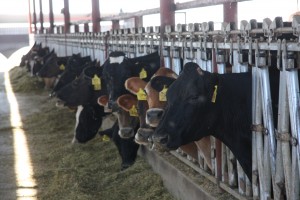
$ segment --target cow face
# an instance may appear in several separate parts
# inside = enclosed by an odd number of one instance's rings
[[[152,127],[157,127],[158,124],[164,112],[164,109],[166,105],[166,98],[163,98],[161,92],[164,90],[168,90],[169,86],[175,81],[175,78],[171,77],[161,76],[156,76],[151,79],[147,85],[146,84],[145,90],[147,94],[147,100],[149,105],[149,109],[147,110],[146,117],[146,123],[150,125]]]
[[[127,92],[124,86],[126,79],[132,76],[131,71],[131,67],[127,60],[125,60],[125,54],[122,52],[111,52],[109,56],[109,62],[107,62],[104,66],[103,72],[103,76],[106,82],[109,96],[109,102],[108,106],[114,110],[112,111],[117,111],[117,104],[116,102],[117,98],[123,94],[126,94]]]
[[[57,55],[53,52],[51,52],[49,56],[48,54],[47,57],[37,62],[38,63],[42,64],[42,66],[38,73],[38,77],[39,76],[43,78],[45,78],[56,77],[61,71],[57,63]]]
[[[212,95],[211,91],[213,91],[211,83],[206,80],[205,72],[201,71],[198,65],[194,63],[187,63],[184,68],[178,79],[171,84],[167,92],[167,105],[163,116],[152,138],[155,143],[159,143],[163,147],[169,149],[176,149],[182,145],[198,140],[207,135],[203,135],[210,133],[210,128],[213,124],[214,120],[208,117],[207,113],[210,111],[210,103],[209,99]],[[204,134],[195,138],[195,129],[199,132]]]
[[[149,107],[148,105],[146,93],[145,93],[144,89],[147,83],[147,82],[143,80],[138,77],[132,77],[128,79],[127,79],[125,83],[125,88],[133,94],[134,94],[137,101],[136,106],[138,110],[138,114],[140,123],[140,127],[135,135],[135,140],[138,144],[147,145],[148,143],[148,139],[151,135],[153,133],[153,129],[147,125],[146,120],[146,113]]]
[[[90,61],[90,56],[81,58],[80,54],[73,54],[72,56],[67,58],[66,64],[62,73],[60,76],[58,81],[54,87],[51,93],[51,96],[55,96],[57,91],[59,90],[66,85],[71,82],[77,77],[79,77],[83,70],[87,67],[95,64],[95,61],[93,62]],[[62,63],[63,65],[65,61],[63,59],[59,59],[57,63],[58,63],[60,67]]]
[[[128,94],[124,94],[126,95],[122,95],[117,99],[117,103],[120,108],[119,108],[117,112],[114,112],[118,119],[119,127],[119,134],[121,138],[129,138],[134,137],[135,133],[135,130],[139,124],[138,112],[137,107],[137,100],[135,96]]]
[[[77,142],[81,143],[85,143],[94,138],[98,131],[102,123],[102,119],[104,111],[103,112],[103,107],[96,104],[92,105],[78,106],[76,114],[75,134],[72,142],[74,143]]]
[[[102,78],[102,67],[93,65],[84,69],[84,70],[80,76],[80,77],[74,80],[69,84],[68,84],[58,91],[56,97],[65,102],[65,104],[69,106],[73,106],[91,104],[97,104],[97,98],[105,94],[106,94],[106,90],[105,85]],[[99,85],[94,85],[97,84]]]
[[[113,109],[117,109],[116,99],[120,96],[129,93],[124,86],[126,80],[131,77],[140,77],[145,80],[149,80],[152,75],[158,70],[160,63],[160,58],[157,52],[152,54],[135,58],[130,58],[132,59],[125,58],[125,54],[121,52],[112,52],[109,57],[109,63],[105,65],[103,72],[105,81],[106,80],[109,97],[109,106],[114,108]]]

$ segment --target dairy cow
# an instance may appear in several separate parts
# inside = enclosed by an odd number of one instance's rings
[[[57,91],[72,81],[82,73],[83,69],[91,65],[95,64],[95,60],[94,62],[91,61],[91,57],[89,56],[81,57],[80,53],[78,54],[73,54],[68,58],[67,63],[61,75],[60,75],[58,80],[56,84],[55,84],[51,93],[51,96],[55,96]]]
[[[104,66],[103,73],[103,77],[106,81],[108,93],[108,107],[112,109],[113,113],[117,116],[119,122],[123,121],[122,124],[119,124],[121,137],[130,137],[134,135],[134,129],[138,124],[139,120],[133,120],[134,118],[130,117],[128,113],[122,109],[120,109],[117,103],[117,99],[122,95],[129,94],[125,87],[125,82],[128,78],[133,77],[139,77],[145,80],[149,80],[154,73],[159,69],[160,65],[160,57],[157,52],[144,56],[133,58],[127,58],[123,52],[117,52],[119,51],[110,53],[108,61]],[[125,124],[130,124],[130,126],[123,127]]]
[[[97,65],[91,65],[93,66],[86,67],[77,79],[66,85],[59,90],[57,92],[56,96],[62,100],[66,106],[77,106],[75,132],[73,142],[83,143],[87,142],[95,137],[97,133],[101,135],[105,134],[111,137],[114,143],[117,147],[122,160],[121,169],[123,170],[127,168],[133,164],[135,160],[137,155],[138,145],[134,143],[133,139],[123,139],[118,135],[119,129],[118,125],[115,125],[110,129],[98,132],[99,128],[101,127],[102,121],[105,116],[109,114],[105,112],[104,107],[98,104],[98,98],[102,96],[106,96],[106,85],[102,77],[102,67]]]
[[[112,52],[109,56],[108,62],[104,64],[103,77],[106,81],[109,98],[109,107],[117,108],[117,104],[116,101],[118,97],[124,94],[128,94],[129,93],[126,89],[124,85],[126,80],[131,77],[140,77],[144,80],[149,80],[154,73],[159,69],[160,65],[160,57],[157,52],[144,56],[133,58],[127,58],[123,52]]]
[[[77,142],[84,143],[95,137],[102,123],[102,118],[107,115],[104,111],[104,108],[97,103],[98,97],[106,93],[105,84],[101,78],[102,74],[102,67],[96,65],[92,65],[84,69],[84,70],[78,78],[74,80],[70,83],[66,85],[58,91],[56,97],[63,102],[65,106],[72,107],[76,107],[77,105],[75,132],[73,142]]]
[[[152,127],[157,127],[163,115],[166,105],[166,98],[163,102],[160,98],[160,93],[164,88],[169,88],[172,83],[176,80],[177,76],[172,75],[170,76],[156,76],[151,79],[147,85],[145,89],[147,93],[147,98],[149,105],[149,110],[147,111],[146,120]],[[210,137],[206,136],[199,140],[180,146],[180,149],[197,160],[199,155],[203,157],[206,164],[212,171],[211,156],[211,144]],[[139,135],[145,135],[142,131]],[[150,140],[151,136],[148,140],[152,141]]]
[[[251,135],[251,126],[252,104],[251,73],[223,74],[215,74],[202,71],[198,65],[194,63],[187,63],[178,78],[169,88],[167,94],[167,105],[161,120],[152,137],[153,141],[161,147],[169,150],[176,149],[182,145],[198,140],[206,136],[212,135],[227,145],[239,161],[247,176],[251,180],[252,167],[251,144],[252,146]]]
[[[132,77],[128,79],[127,79],[125,83],[125,88],[132,93],[127,95],[134,95],[134,102],[128,103],[126,104],[133,105],[137,108],[137,117],[138,115],[140,125],[139,128],[135,134],[135,140],[138,144],[147,145],[148,143],[148,136],[153,132],[153,128],[150,127],[146,122],[146,112],[149,108],[149,106],[147,100],[147,96],[144,90],[145,86],[146,86],[147,82],[138,77]],[[127,111],[131,112],[130,111],[130,106],[127,106]],[[142,135],[138,134],[141,132],[145,133]],[[126,105],[122,106],[125,107]]]

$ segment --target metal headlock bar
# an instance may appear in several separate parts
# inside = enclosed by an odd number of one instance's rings
[[[294,16],[292,22],[283,22],[281,17],[277,17],[273,20],[267,18],[260,22],[253,20],[240,22],[239,30],[234,23],[222,23],[220,30],[215,30],[214,23],[210,22],[187,24],[179,24],[175,26],[165,26],[163,39],[160,35],[160,27],[144,27],[114,30],[100,33],[41,34],[35,35],[35,40],[55,49],[59,56],[70,55],[74,53],[80,53],[84,55],[89,55],[103,63],[111,51],[124,51],[128,57],[134,57],[158,51],[163,58],[165,67],[172,68],[178,75],[182,69],[182,62],[197,62],[202,69],[216,73],[236,73],[252,71],[252,125],[251,129],[252,133],[252,184],[240,170],[241,168],[228,148],[223,145],[221,154],[222,176],[218,170],[220,160],[216,154],[217,142],[212,138],[212,174],[217,183],[222,187],[227,184],[231,187],[224,189],[238,195],[264,200],[271,199],[299,199],[300,189],[299,185],[300,163],[300,145],[298,145],[300,137],[300,105],[298,71],[300,67],[300,16]],[[279,70],[280,76],[278,115],[278,122],[274,122],[269,76],[270,67]],[[199,156],[201,170],[207,171],[207,167]],[[231,188],[238,187],[239,195]]]

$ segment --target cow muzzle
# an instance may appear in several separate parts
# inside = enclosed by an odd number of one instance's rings
[[[153,129],[147,128],[139,128],[136,134],[135,135],[135,142],[142,145],[148,145],[150,141],[149,139],[152,135],[154,131]]]
[[[171,150],[167,148],[167,143],[169,138],[168,135],[160,136],[155,135],[153,134],[151,138],[150,136],[149,143],[150,141],[152,145],[151,150],[154,150],[158,152],[163,152]]]
[[[163,109],[157,108],[150,108],[152,109],[148,109],[146,113],[146,123],[152,127],[157,127],[163,115],[164,111]]]
[[[123,127],[125,128],[120,128],[119,132],[118,132],[121,138],[127,139],[133,137],[134,135],[134,130],[132,128],[128,127]]]

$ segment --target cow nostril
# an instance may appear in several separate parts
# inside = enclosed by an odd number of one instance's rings
[[[161,136],[152,136],[152,141],[156,143],[165,144],[167,143],[169,138],[168,135],[165,135]]]
[[[160,118],[162,117],[163,113],[162,109],[161,111],[158,111],[157,114],[157,118],[161,119]]]

